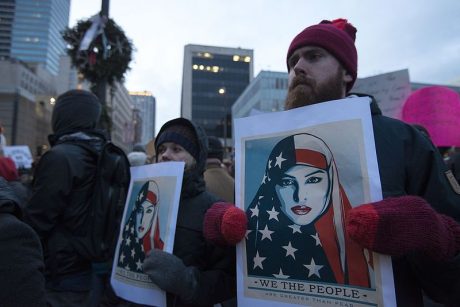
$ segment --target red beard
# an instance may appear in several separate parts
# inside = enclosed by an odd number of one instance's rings
[[[285,109],[287,110],[300,107],[343,98],[344,88],[343,78],[341,69],[339,71],[323,84],[319,84],[313,79],[301,74],[295,76],[292,80],[290,85],[289,85],[287,97],[285,101]]]

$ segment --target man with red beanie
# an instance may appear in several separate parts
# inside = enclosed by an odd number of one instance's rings
[[[383,195],[383,201],[363,205],[351,210],[346,221],[347,234],[356,242],[364,247],[376,252],[392,256],[396,295],[398,306],[423,306],[422,293],[447,306],[459,306],[460,298],[460,188],[447,178],[446,168],[441,157],[428,139],[413,127],[398,120],[383,116],[374,98],[367,95],[371,111],[375,142]],[[286,62],[289,74],[289,84],[285,107],[289,109],[347,97],[357,77],[357,54],[355,43],[356,28],[344,18],[331,21],[326,20],[306,28],[294,37],[288,49]],[[346,109],[346,101],[342,105]]]

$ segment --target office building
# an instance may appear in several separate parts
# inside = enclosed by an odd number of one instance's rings
[[[288,74],[283,72],[265,71],[261,71],[240,96],[234,104],[232,108],[232,114],[233,118],[238,118],[269,112],[280,111],[284,109],[284,103],[286,96],[288,85]]]
[[[155,122],[156,104],[156,100],[152,93],[147,91],[130,91],[129,93],[133,101],[134,109],[138,115],[138,118],[135,119],[135,122],[138,127],[135,131],[135,139],[136,143],[139,143],[144,145],[151,141],[155,136]]]
[[[134,130],[135,128],[133,120],[133,101],[128,91],[122,83],[115,82],[110,90],[111,92],[108,96],[107,104],[109,115],[111,119],[111,138],[113,142],[127,153],[131,151],[133,146],[135,143],[135,135]]]
[[[13,22],[14,17],[15,1],[13,0],[0,0],[0,59],[8,58],[10,54],[11,46],[11,42]]]
[[[5,128],[5,134],[9,145],[28,145],[31,152],[35,156],[36,149],[49,143],[47,137],[51,132],[51,115],[53,106],[57,95],[54,80],[46,70],[33,70],[26,64],[16,59],[0,60],[0,70],[2,73],[0,80],[0,120],[3,124]]]
[[[7,58],[15,58],[29,64],[29,66],[41,65],[51,73],[57,76],[59,69],[60,56],[65,53],[65,43],[61,36],[61,31],[65,29],[68,25],[69,20],[70,0],[0,0],[0,57]]]
[[[231,109],[233,104],[251,81],[253,74],[253,50],[237,48],[231,48],[195,45],[186,45],[184,49],[184,61],[181,106],[181,116],[192,120],[204,128],[207,134],[223,139],[225,146],[232,136],[231,116]]]

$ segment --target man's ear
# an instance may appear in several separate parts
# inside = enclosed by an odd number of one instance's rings
[[[353,78],[348,72],[344,71],[343,80],[346,83],[352,82]]]

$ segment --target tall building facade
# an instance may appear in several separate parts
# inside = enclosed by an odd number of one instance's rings
[[[51,132],[51,114],[57,95],[54,79],[47,70],[33,70],[22,62],[16,59],[0,60],[0,70],[1,74],[0,83],[0,121],[5,125],[5,134],[9,145],[28,145],[33,155],[35,155],[36,149],[49,143],[47,137]]]
[[[240,96],[234,104],[232,108],[232,114],[233,118],[239,118],[257,114],[260,113],[280,111],[284,109],[284,102],[286,97],[288,85],[288,74],[284,72],[265,71],[261,71]]]
[[[134,108],[137,112],[139,118],[135,120],[137,125],[138,125],[138,129],[136,129],[136,142],[140,143],[144,145],[151,141],[155,136],[155,124],[156,104],[156,100],[152,93],[148,91],[130,91],[129,93],[132,99],[134,104]]]
[[[112,125],[111,130],[111,139],[115,144],[123,149],[126,153],[131,151],[133,146],[135,143],[135,134],[134,132],[135,128],[133,120],[133,101],[128,91],[122,83],[115,82],[110,91],[110,98],[107,102],[108,107]]]
[[[251,81],[253,74],[253,50],[248,49],[219,47],[196,45],[186,45],[184,49],[184,60],[181,105],[181,116],[192,120],[204,128],[207,134],[223,139],[225,145],[230,144],[232,129],[231,109],[233,104]]]
[[[0,59],[9,57],[11,48],[12,31],[13,25],[15,6],[15,0],[0,0]]]
[[[0,56],[14,58],[18,59],[29,64],[37,65],[41,64],[50,72],[54,75],[58,75],[60,56],[65,53],[65,43],[61,36],[61,31],[65,29],[68,25],[69,20],[70,0],[0,0]]]

